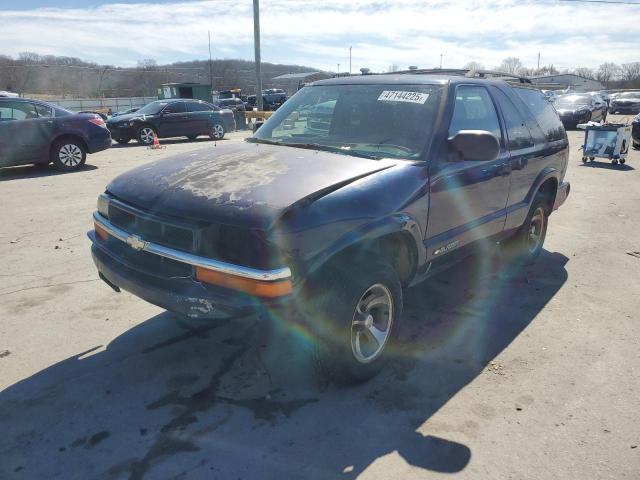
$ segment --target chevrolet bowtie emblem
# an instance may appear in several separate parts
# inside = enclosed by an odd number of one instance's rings
[[[131,235],[127,237],[126,242],[130,247],[137,251],[140,251],[144,249],[146,245],[146,243],[140,236],[136,235]]]

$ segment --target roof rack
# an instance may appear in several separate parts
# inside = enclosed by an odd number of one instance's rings
[[[393,72],[388,72],[391,74],[426,74],[449,75],[457,75],[469,78],[484,78],[499,79],[511,83],[528,84],[532,83],[530,79],[517,75],[504,72],[488,70],[458,69],[448,69],[435,68],[431,69],[412,69]]]

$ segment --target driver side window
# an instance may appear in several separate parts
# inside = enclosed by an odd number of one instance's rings
[[[449,129],[449,137],[453,136],[461,130],[484,130],[493,133],[503,145],[500,125],[494,105],[488,92],[484,87],[476,86],[459,86],[456,90],[456,94],[454,110]]]
[[[162,113],[165,114],[184,113],[185,111],[185,106],[184,102],[174,102],[169,104],[164,108],[164,109]]]

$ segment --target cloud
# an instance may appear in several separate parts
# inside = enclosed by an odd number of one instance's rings
[[[262,56],[264,61],[301,64],[329,70],[348,69],[348,47],[353,45],[353,70],[363,67],[385,71],[389,65],[431,67],[438,65],[442,52],[445,67],[460,67],[472,59],[492,68],[507,56],[516,56],[529,66],[534,66],[540,51],[543,64],[553,64],[561,68],[581,66],[595,67],[606,61],[623,63],[640,60],[635,45],[640,32],[640,6],[595,4],[583,5],[552,1],[544,2],[505,0],[472,1],[408,0],[382,1],[344,0],[263,0],[261,4]],[[207,58],[207,31],[212,30],[215,57],[252,59],[253,55],[252,7],[250,0],[204,0],[199,1],[154,4],[142,3],[113,4],[82,8],[46,8],[26,10],[0,11],[0,22],[3,26],[1,53],[15,55],[23,51],[72,56],[103,63],[128,66],[143,58],[154,58],[160,63]]]

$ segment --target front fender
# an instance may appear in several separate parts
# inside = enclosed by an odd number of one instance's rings
[[[417,265],[421,265],[424,261],[424,250],[421,239],[422,235],[418,223],[415,218],[405,213],[394,213],[395,214],[363,224],[341,236],[320,253],[306,262],[305,275],[311,275],[316,272],[323,266],[350,248],[358,246],[365,247],[388,235],[395,234],[401,234],[408,240],[418,259]]]

